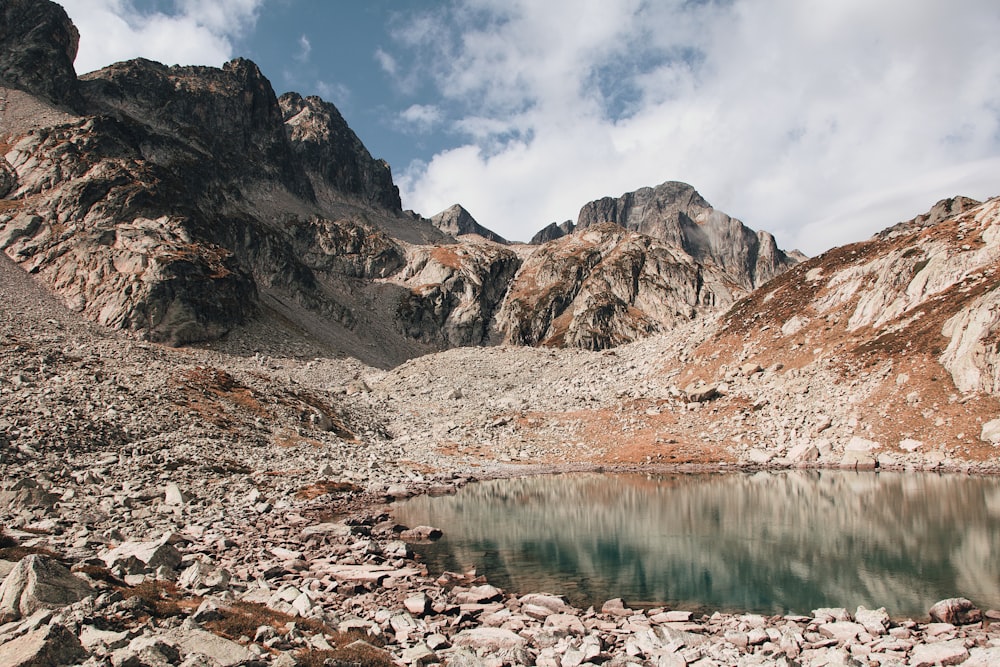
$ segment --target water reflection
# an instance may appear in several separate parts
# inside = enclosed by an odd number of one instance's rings
[[[542,476],[471,484],[454,496],[415,498],[396,506],[396,520],[408,525],[429,524],[444,528],[445,539],[419,550],[433,570],[461,571],[474,566],[497,585],[511,590],[561,592],[582,607],[618,596],[633,604],[655,604],[770,613],[806,613],[820,606],[886,606],[893,615],[920,616],[937,600],[962,594],[984,607],[1000,607],[1000,480],[954,475],[825,471],[793,471],[778,473],[655,476],[588,474]]]

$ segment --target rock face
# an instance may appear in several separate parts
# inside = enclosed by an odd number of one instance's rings
[[[397,213],[402,212],[398,189],[393,183],[389,166],[385,161],[373,159],[361,141],[349,127],[335,106],[315,96],[303,98],[295,93],[286,93],[278,99],[286,132],[290,139],[293,151],[303,167],[313,176],[313,185],[319,189],[329,188],[332,192],[353,195],[365,202]]]
[[[79,104],[76,74],[73,65],[79,42],[79,33],[62,8],[52,3],[33,0],[6,0],[0,7],[0,81],[5,85],[26,90],[56,104],[73,107]]]
[[[479,224],[471,214],[459,204],[456,204],[430,218],[433,225],[445,233],[455,237],[472,234],[477,235],[497,243],[507,244],[506,239]]]
[[[648,236],[626,231],[615,225],[606,224],[593,227],[542,246],[524,262],[498,315],[498,325],[505,341],[515,344],[580,347],[597,350],[636,340],[695,317],[699,312],[726,307],[744,291],[715,268],[699,265],[678,248],[658,242]]]
[[[562,237],[572,233],[576,227],[570,219],[560,224],[555,222],[551,223],[542,229],[533,236],[530,242],[533,245],[540,245],[545,243]]]
[[[714,263],[723,269],[733,281],[747,289],[756,288],[796,264],[797,260],[778,249],[774,237],[766,232],[754,232],[738,220],[712,208],[691,185],[678,182],[667,182],[652,188],[643,188],[616,198],[606,197],[589,203],[580,210],[575,229],[583,229],[606,222],[613,222],[629,230],[650,236],[660,241],[680,247],[699,263]]]

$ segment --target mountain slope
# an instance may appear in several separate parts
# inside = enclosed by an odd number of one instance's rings
[[[499,343],[605,348],[671,328],[681,320],[713,312],[791,263],[766,233],[757,234],[703,204],[691,186],[672,183],[585,205],[579,225],[586,234],[537,247],[513,246],[480,225],[458,204],[429,221],[403,210],[388,164],[372,157],[332,103],[290,92],[279,97],[254,63],[238,58],[220,68],[168,66],[142,59],[118,63],[79,78],[71,71],[77,32],[63,11],[51,2],[11,1],[2,5],[7,25],[19,27],[0,34],[3,157],[0,161],[0,250],[43,280],[70,308],[103,325],[135,332],[149,340],[176,345],[216,340],[240,328],[279,327],[324,344],[329,354],[347,354],[384,367],[446,347]],[[640,213],[655,204],[676,214],[669,220]],[[687,196],[685,206],[663,203]]]

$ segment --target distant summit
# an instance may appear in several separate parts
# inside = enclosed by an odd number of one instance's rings
[[[456,238],[463,235],[474,234],[495,242],[503,244],[509,243],[506,239],[479,224],[467,210],[459,204],[455,204],[447,209],[431,217],[431,223],[440,230]]]
[[[612,222],[630,230],[681,248],[696,261],[715,263],[744,288],[754,289],[801,261],[779,249],[772,234],[764,231],[757,232],[745,226],[742,222],[715,209],[691,186],[681,182],[669,181],[655,187],[645,187],[617,198],[607,197],[588,203],[580,210],[576,226],[577,231],[606,222]]]

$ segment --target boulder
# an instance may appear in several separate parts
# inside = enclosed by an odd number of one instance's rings
[[[688,385],[684,390],[689,402],[697,403],[704,402],[714,399],[720,396],[719,387],[717,383],[706,384],[703,382],[696,382]]]
[[[809,442],[804,442],[796,445],[789,450],[787,454],[788,460],[797,463],[813,462],[819,459],[820,453],[816,446]]]
[[[454,646],[491,651],[513,649],[522,647],[527,643],[524,638],[507,629],[499,628],[481,627],[465,630],[455,635],[452,641]]]
[[[980,437],[984,441],[996,446],[1000,445],[1000,418],[996,418],[983,424]]]
[[[951,640],[935,643],[922,644],[915,647],[912,653],[909,664],[910,667],[931,667],[963,664],[971,656],[961,640]]]
[[[443,532],[437,528],[429,526],[417,526],[403,531],[399,535],[402,540],[413,542],[426,541],[431,541],[439,539],[443,536]]]
[[[969,599],[957,597],[939,601],[932,606],[928,613],[932,621],[957,625],[963,625],[981,622],[983,617],[981,611]]]
[[[861,605],[856,610],[855,617],[856,622],[862,625],[868,633],[874,636],[884,635],[888,630],[890,625],[890,618],[885,607],[873,610],[867,609]]]
[[[94,593],[93,588],[83,580],[75,576],[59,562],[47,557],[35,554],[31,554],[22,559],[0,585],[0,619],[8,621],[29,615],[40,609],[47,608],[59,608],[76,602]]]
[[[0,645],[0,667],[39,667],[76,664],[85,660],[88,655],[78,638],[64,626],[59,624],[52,624],[20,636]]]
[[[173,569],[182,563],[182,556],[178,550],[171,545],[160,540],[151,542],[125,542],[100,557],[110,569],[117,564],[121,564],[129,570],[136,570],[136,563],[142,564],[140,569],[151,570],[164,566]],[[136,572],[130,571],[130,575]]]

